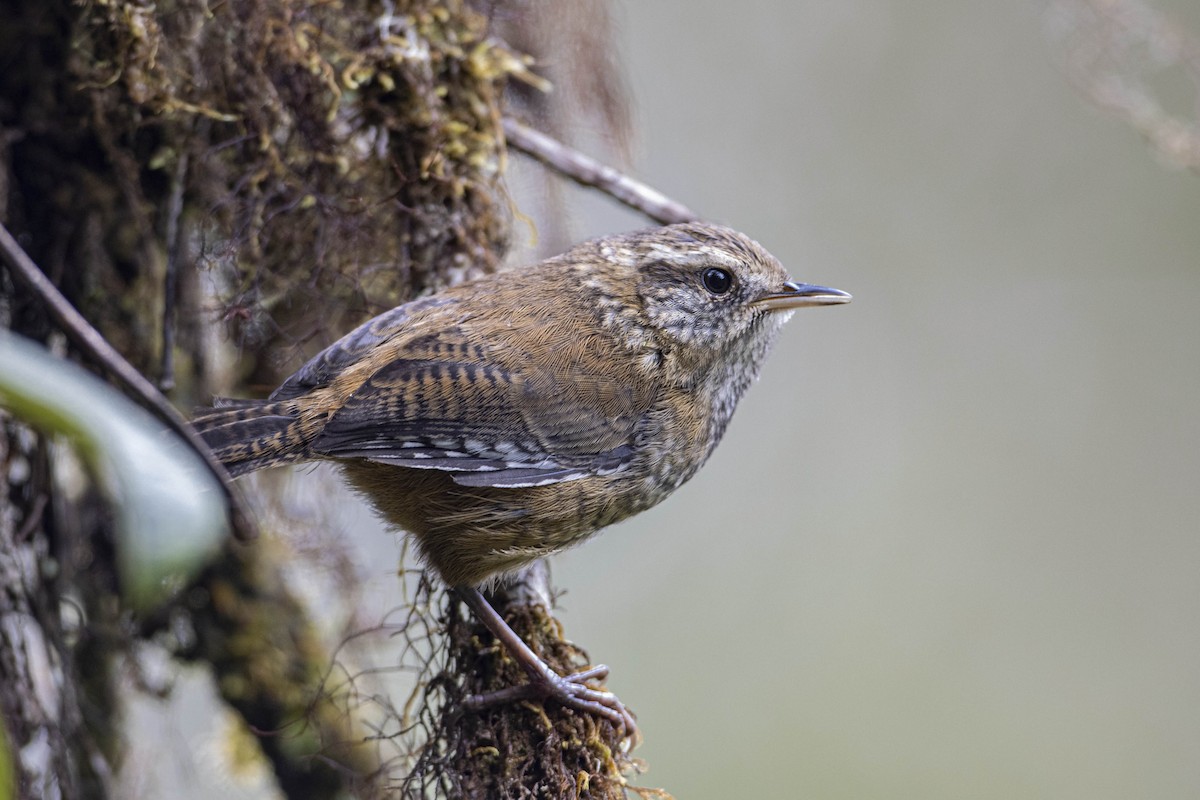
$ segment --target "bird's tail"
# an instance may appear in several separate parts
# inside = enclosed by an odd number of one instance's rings
[[[237,476],[263,468],[303,460],[309,453],[295,401],[237,400],[216,398],[213,408],[200,409],[190,423],[232,476]]]

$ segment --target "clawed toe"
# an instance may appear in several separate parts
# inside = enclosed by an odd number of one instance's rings
[[[564,677],[557,674],[516,634],[486,600],[478,589],[473,587],[459,587],[458,592],[480,621],[484,623],[513,656],[530,677],[529,682],[488,693],[469,696],[463,703],[468,710],[479,710],[499,704],[532,699],[552,699],[565,706],[600,716],[612,722],[633,747],[638,742],[638,729],[633,716],[613,693],[593,688],[587,685],[588,681],[605,679],[609,673],[608,666],[598,665]]]
[[[637,725],[632,715],[616,695],[610,692],[591,688],[584,682],[591,679],[601,679],[608,675],[608,667],[601,665],[585,671],[564,677],[557,677],[543,689],[544,696],[557,701],[564,705],[605,717],[624,732],[624,736],[632,739],[637,736]],[[535,685],[541,681],[529,684]]]
[[[600,665],[583,671],[566,676],[543,673],[535,676],[525,684],[469,697],[465,703],[467,708],[477,710],[504,703],[532,699],[551,699],[565,706],[606,718],[623,732],[623,738],[636,739],[638,730],[633,716],[614,693],[589,687],[585,681],[603,679],[610,672],[606,666]]]

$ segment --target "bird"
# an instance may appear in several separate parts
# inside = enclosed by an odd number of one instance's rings
[[[756,377],[781,327],[797,308],[848,303],[852,295],[829,287],[794,282],[779,261],[753,239],[724,225],[690,222],[595,238],[530,267],[500,271],[400,305],[365,322],[314,356],[265,399],[218,399],[192,421],[197,431],[232,476],[301,461],[331,461],[339,464],[348,482],[372,503],[384,520],[414,536],[421,558],[459,595],[528,673],[528,683],[468,699],[468,708],[539,696],[606,717],[630,733],[637,725],[619,698],[588,683],[608,674],[605,666],[562,677],[542,661],[489,605],[482,591],[529,562],[574,546],[601,529],[656,505],[695,474],[720,442],[739,400]]]

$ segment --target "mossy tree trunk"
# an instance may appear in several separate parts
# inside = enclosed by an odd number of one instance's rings
[[[132,363],[186,409],[216,393],[261,393],[322,344],[366,318],[411,297],[498,267],[506,251],[509,223],[502,116],[505,95],[547,121],[562,111],[548,108],[526,58],[506,44],[567,53],[575,41],[584,63],[560,81],[596,98],[594,115],[621,128],[624,120],[601,4],[580,0],[567,13],[557,4],[287,0],[0,2],[0,220],[83,315]],[[558,710],[515,709],[465,721],[453,706],[464,694],[515,677],[487,641],[451,600],[441,600],[444,670],[426,675],[425,702],[414,714],[430,737],[422,759],[390,764],[367,739],[352,712],[318,690],[332,658],[290,585],[268,531],[258,543],[229,543],[224,554],[175,605],[150,618],[134,618],[122,607],[116,585],[110,511],[67,453],[6,415],[0,440],[6,490],[0,497],[0,712],[15,759],[19,797],[111,797],[122,748],[116,669],[136,669],[139,643],[153,640],[181,659],[209,664],[224,699],[255,732],[286,796],[374,796],[405,777],[409,793],[438,790],[470,796],[534,793],[605,797],[621,793],[623,758],[611,729]],[[0,271],[0,324],[72,355],[38,302]],[[530,595],[516,591],[513,615],[523,634],[565,668],[581,659]]]

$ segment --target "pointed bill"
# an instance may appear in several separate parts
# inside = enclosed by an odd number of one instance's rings
[[[767,295],[754,302],[758,305],[763,306],[773,311],[788,310],[802,307],[831,305],[849,303],[853,297],[849,294],[839,290],[827,287],[787,281],[782,291]]]

